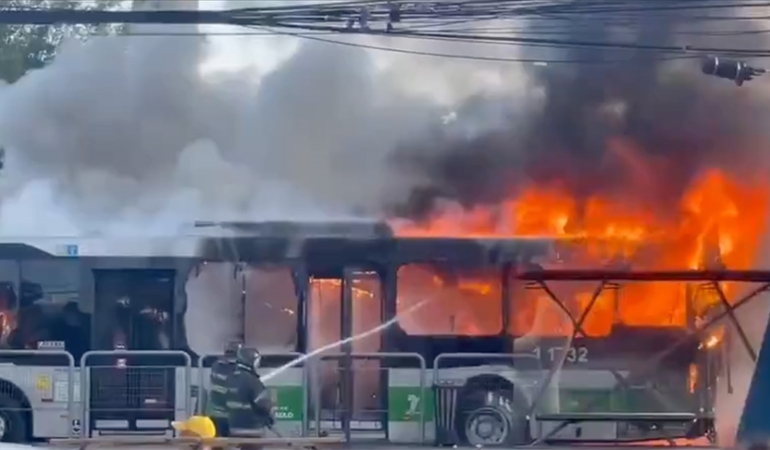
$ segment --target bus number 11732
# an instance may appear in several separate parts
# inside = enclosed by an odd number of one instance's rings
[[[559,346],[545,348],[537,347],[534,350],[535,355],[538,359],[553,363],[559,361],[562,357],[562,353],[565,347]],[[570,347],[564,356],[564,361],[570,363],[588,363],[588,349],[582,345],[578,347]]]

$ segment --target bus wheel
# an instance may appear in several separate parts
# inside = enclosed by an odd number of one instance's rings
[[[27,429],[28,425],[22,405],[18,401],[6,396],[0,395],[0,442],[20,443],[27,441]]]
[[[466,441],[473,446],[498,447],[516,445],[522,445],[528,443],[528,421],[520,415],[520,408],[515,408],[513,403],[505,393],[487,391],[484,396],[486,400],[485,404],[468,412],[465,417],[463,429]]]
[[[505,445],[510,433],[511,423],[504,413],[493,407],[482,407],[469,414],[466,420],[465,429],[465,433],[469,444],[475,446],[500,446]]]

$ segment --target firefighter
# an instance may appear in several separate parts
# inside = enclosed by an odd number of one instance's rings
[[[261,356],[258,351],[252,348],[241,347],[238,351],[236,362],[236,368],[229,380],[226,406],[229,413],[229,423],[232,435],[260,437],[263,427],[272,428],[274,421],[272,413],[272,406],[269,392],[257,373],[261,360]]]
[[[210,388],[205,410],[206,414],[214,423],[217,431],[217,435],[221,437],[226,437],[230,435],[229,417],[227,407],[227,401],[229,381],[236,369],[236,361],[238,352],[241,346],[239,342],[231,342],[225,348],[223,357],[219,358],[212,366],[210,378]]]

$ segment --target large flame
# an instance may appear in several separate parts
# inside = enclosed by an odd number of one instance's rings
[[[639,188],[640,183],[652,191],[660,180],[653,171],[631,158],[630,165],[636,169],[629,172],[629,187],[611,193],[590,195],[580,198],[558,183],[532,184],[494,207],[480,206],[470,209],[445,210],[420,223],[394,223],[398,235],[417,237],[466,237],[511,238],[545,237],[580,243],[580,255],[567,263],[573,268],[603,267],[620,262],[635,269],[688,269],[723,267],[734,269],[748,269],[754,266],[760,242],[766,230],[770,187],[767,181],[737,177],[716,168],[703,171],[686,189],[682,197],[662,200]],[[700,314],[720,299],[697,286],[671,282],[629,283],[601,295],[587,319],[584,330],[590,335],[605,335],[615,322],[635,326],[685,326],[688,322],[688,295],[696,314]],[[498,332],[499,303],[478,300],[490,292],[499,299],[499,290],[488,285],[497,283],[494,276],[473,276],[456,285],[454,294],[442,293],[443,298],[452,299],[452,331],[465,334],[494,334]],[[527,333],[562,334],[569,331],[569,324],[551,299],[541,291],[516,290],[514,294],[516,305],[511,316],[511,332],[518,335]],[[400,271],[400,299],[407,297],[409,292],[424,291],[430,284],[434,291],[447,290],[446,284],[432,278],[425,267],[407,266]],[[562,299],[576,318],[590,301],[596,283],[571,283],[570,287],[560,291]],[[435,323],[439,321],[434,310],[430,318],[413,317],[414,322]],[[467,287],[473,283],[481,286],[470,295]],[[735,288],[723,282],[723,287],[728,293]],[[411,332],[420,332],[415,324]],[[454,323],[465,318],[465,324]]]

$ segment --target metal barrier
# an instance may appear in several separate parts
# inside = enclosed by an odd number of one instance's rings
[[[264,383],[271,391],[273,402],[277,408],[276,413],[276,427],[281,432],[297,434],[289,422],[300,422],[299,434],[307,437],[309,428],[308,412],[309,408],[309,373],[303,361],[296,363],[294,362],[305,355],[297,352],[286,352],[284,353],[267,353],[261,354],[261,366],[260,371],[263,376],[276,369],[301,369],[302,373],[298,384],[296,377],[288,376],[272,378]],[[205,404],[208,395],[207,390],[208,384],[204,369],[210,368],[217,359],[223,358],[224,354],[205,354],[200,357],[198,361],[197,397],[198,401],[196,409],[200,415],[205,413]],[[299,388],[301,392],[301,405],[296,405],[296,393]],[[293,420],[297,408],[300,420]]]
[[[47,436],[63,434],[62,427],[67,426],[66,436],[75,437],[78,433],[76,422],[69,423],[76,418],[74,380],[75,382],[75,360],[69,352],[62,350],[0,350],[0,361],[11,364],[0,364],[0,377],[11,384],[0,387],[0,395],[6,398],[0,410],[16,410],[9,406],[15,403],[19,412],[28,412],[32,421],[38,423],[38,434]],[[16,433],[13,427],[20,425],[6,422],[3,433]],[[66,405],[66,420],[62,422],[62,402]],[[26,423],[27,429],[32,432],[33,423]],[[55,360],[66,359],[66,364],[59,364]],[[66,372],[62,374],[58,366],[65,368]],[[3,435],[4,441],[10,436]],[[27,420],[20,416],[17,420]]]
[[[109,351],[90,351],[85,353],[80,360],[81,369],[80,396],[82,404],[81,413],[84,436],[90,436],[90,415],[95,411],[91,404],[91,391],[95,390],[98,395],[103,390],[116,389],[103,398],[99,395],[98,400],[105,403],[104,407],[95,408],[96,411],[113,412],[132,410],[143,411],[150,410],[129,406],[133,400],[140,400],[143,395],[158,395],[163,398],[168,397],[167,387],[175,389],[174,402],[163,409],[157,409],[153,411],[177,411],[176,405],[178,397],[177,393],[183,393],[185,405],[184,409],[186,417],[191,414],[192,368],[191,358],[186,352],[175,350],[162,351],[140,350],[113,350]],[[184,365],[164,364],[157,365],[149,364],[128,365],[128,359],[137,357],[154,358],[162,357],[180,358],[184,361]],[[181,390],[177,385],[176,368],[184,368],[184,385]],[[111,362],[89,367],[89,360],[96,357],[110,358]],[[94,377],[91,372],[95,369],[109,371],[105,377]],[[167,369],[174,369],[170,380]],[[141,392],[144,386],[150,392]],[[116,397],[114,392],[121,392]]]
[[[317,361],[332,360],[340,360],[350,357],[351,361],[351,371],[355,374],[359,374],[365,371],[352,366],[354,361],[381,360],[381,365],[375,370],[379,373],[383,370],[387,370],[394,367],[398,367],[398,364],[382,364],[387,359],[412,359],[418,361],[420,374],[418,386],[420,397],[415,414],[419,416],[419,428],[420,444],[425,443],[425,429],[426,425],[425,402],[427,392],[425,382],[427,367],[425,359],[417,353],[383,352],[372,352],[370,353],[346,353],[325,354],[318,357]],[[316,388],[313,394],[314,404],[314,428],[317,435],[321,432],[322,401],[320,389]],[[336,387],[343,392],[345,388],[356,389],[356,378],[351,377],[346,380],[353,385],[345,386],[344,382],[346,378],[342,377]],[[315,366],[312,376],[314,383],[318,388],[320,379],[319,367]],[[369,409],[361,412],[377,413],[383,417],[388,417],[389,410],[373,410]],[[379,392],[384,392],[387,396],[389,385],[384,386],[378,381]],[[350,425],[342,430],[346,433],[346,440],[350,439]],[[349,425],[353,411],[342,410],[347,414]],[[386,420],[382,422],[386,428],[389,422]],[[339,405],[344,402],[334,402]],[[341,374],[343,369],[338,369]],[[354,404],[350,404],[351,409]]]
[[[517,360],[525,362],[516,369],[520,371],[523,364],[525,370],[535,370],[539,373],[543,372],[540,360],[534,353],[527,353],[498,354],[490,353],[445,353],[437,356],[433,363],[433,387],[435,394],[435,412],[436,440],[438,444],[449,444],[460,445],[459,439],[455,425],[458,415],[462,410],[458,402],[458,393],[465,385],[468,377],[463,375],[450,379],[440,379],[441,362],[452,359],[459,360],[473,360],[478,361],[461,367],[465,368],[487,364],[492,364],[492,361],[508,361],[512,363]]]

